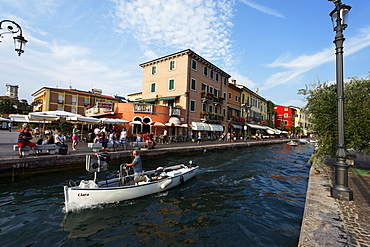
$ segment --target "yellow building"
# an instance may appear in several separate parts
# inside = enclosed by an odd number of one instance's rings
[[[87,109],[92,107],[101,103],[108,103],[103,105],[106,107],[111,105],[111,111],[114,102],[120,102],[120,100],[114,97],[110,96],[102,95],[102,90],[98,89],[94,89],[88,92],[75,89],[67,89],[55,88],[43,87],[32,94],[33,98],[33,111],[52,111],[57,110],[66,111],[83,115],[85,115]]]

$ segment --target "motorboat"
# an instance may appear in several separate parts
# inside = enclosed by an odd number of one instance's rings
[[[105,173],[109,167],[108,163],[110,159],[109,153],[101,153],[97,155],[97,160],[93,161],[90,155],[86,155],[86,170],[91,173],[94,173],[94,180],[81,180],[79,184],[74,183],[64,186],[65,205],[64,209],[66,213],[101,204],[112,203],[129,200],[161,192],[167,190],[184,183],[195,176],[198,173],[199,167],[194,160],[189,161],[189,164],[181,164],[168,167],[159,167],[154,170],[143,172],[139,180],[134,180],[134,175],[130,173],[129,167],[124,164],[120,164],[120,169],[116,178],[102,180],[98,182],[98,173]]]
[[[299,143],[292,140],[288,142],[287,145],[290,146],[296,146],[301,145]]]
[[[301,145],[303,145],[307,143],[308,143],[308,141],[304,139],[300,139],[300,141],[299,139],[297,143]]]

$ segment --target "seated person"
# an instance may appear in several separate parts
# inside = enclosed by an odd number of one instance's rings
[[[29,127],[26,125],[25,124],[22,128],[22,130],[19,134],[18,139],[18,145],[19,157],[22,158],[22,148],[23,148],[28,145],[29,146],[32,148],[33,152],[34,155],[37,156],[36,151],[36,144],[29,141],[34,138],[31,135]]]
[[[143,137],[141,133],[142,132],[139,132],[136,137],[136,142],[142,142],[143,141]]]
[[[62,135],[61,131],[57,131],[59,132],[55,135],[55,144],[60,147],[59,152],[61,154],[71,154],[68,151],[68,146],[65,142],[65,138],[63,134]]]
[[[147,132],[144,136],[143,138],[146,143],[146,146],[150,149],[152,146],[152,142],[150,138],[149,132]]]

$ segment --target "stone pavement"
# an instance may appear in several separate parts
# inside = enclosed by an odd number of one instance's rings
[[[348,186],[353,191],[354,197],[354,201],[341,201],[330,197],[330,187],[333,186],[334,176],[333,161],[329,160],[324,166],[320,168],[320,174],[315,173],[313,167],[311,167],[306,199],[304,217],[302,223],[299,246],[362,246],[360,247],[370,246],[370,156],[358,154],[357,155],[354,165],[349,168],[348,179]]]
[[[370,174],[370,156],[362,155],[358,154],[353,167],[358,170],[349,169],[349,186],[354,194],[354,200],[349,202],[345,201],[340,201],[330,197],[330,189],[333,179],[333,167],[330,161],[324,166],[320,168],[320,174],[316,174],[311,167],[309,182],[307,190],[305,208],[300,235],[299,246],[370,246],[370,176],[365,176]],[[17,152],[12,150],[12,144],[16,144],[18,133],[17,131],[9,132],[5,130],[0,130],[0,161],[10,163],[13,161],[19,160]],[[162,144],[157,145],[159,150],[179,149],[185,146],[192,147],[205,147],[227,145],[234,145],[243,144],[242,142],[230,143],[226,143],[215,141],[207,141],[199,146],[192,142],[171,143],[170,145]],[[70,158],[81,156],[92,153],[91,149],[87,147],[87,143],[80,143],[77,147],[77,151],[71,151]],[[121,147],[117,153],[128,153],[131,151],[123,151]],[[259,145],[254,141],[247,141],[251,144]],[[32,159],[35,157],[31,156],[24,159]],[[43,155],[40,157],[48,157]]]

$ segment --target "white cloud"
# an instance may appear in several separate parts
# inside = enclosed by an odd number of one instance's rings
[[[272,15],[276,17],[285,19],[285,16],[281,13],[278,11],[267,7],[254,2],[249,0],[240,0],[240,1],[249,6],[259,11],[267,14]]]
[[[299,80],[306,72],[311,70],[335,59],[334,50],[333,48],[327,48],[317,53],[312,55],[303,55],[296,58],[292,58],[288,55],[282,55],[267,67],[278,68],[283,68],[287,70],[280,72],[274,74],[267,79],[263,88],[264,89],[270,88],[286,83],[291,83]],[[360,30],[360,34],[353,38],[349,38],[345,43],[345,49],[344,55],[350,55],[370,46],[370,27]]]
[[[133,34],[134,38],[138,40],[147,54],[156,54],[155,50],[172,49],[186,49],[190,48],[204,57],[211,60],[220,60],[224,62],[229,59],[231,45],[230,36],[231,19],[233,14],[233,2],[224,0],[189,0],[185,1],[175,0],[170,1],[164,0],[156,0],[152,1],[142,0],[133,0],[129,1],[115,0],[115,10],[113,14],[117,20],[119,28]]]

